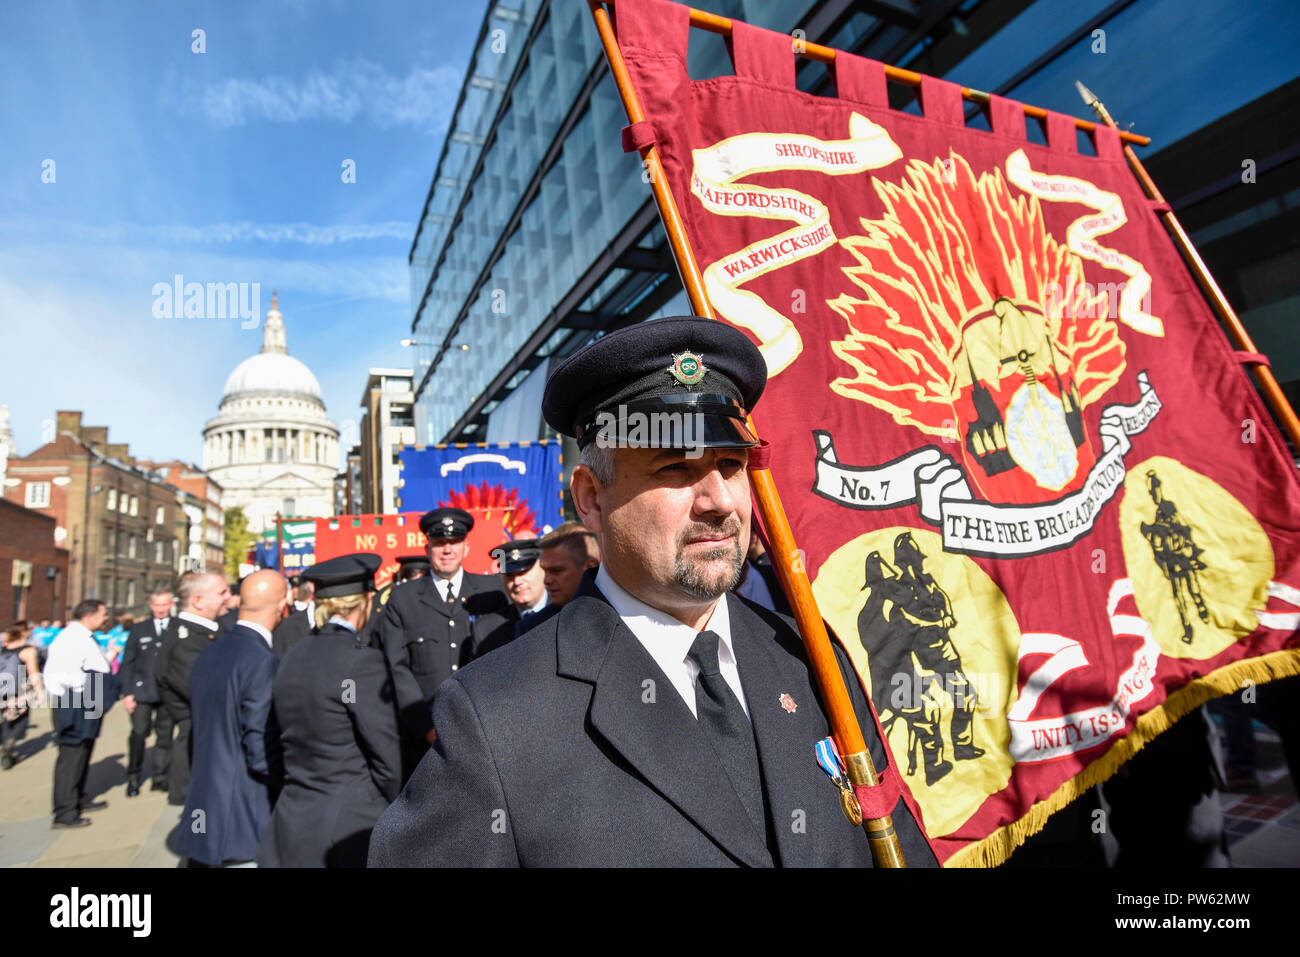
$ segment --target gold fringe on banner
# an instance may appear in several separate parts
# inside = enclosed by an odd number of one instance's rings
[[[1105,781],[1148,743],[1184,716],[1208,700],[1237,692],[1246,679],[1258,684],[1300,674],[1300,649],[1284,649],[1260,657],[1232,663],[1192,682],[1170,695],[1162,706],[1140,716],[1133,730],[1077,775],[1063,784],[1047,800],[1036,803],[1024,817],[1000,828],[984,839],[957,852],[945,863],[944,867],[985,868],[998,866],[1007,860],[1013,851],[1044,827],[1048,818],[1096,785]]]

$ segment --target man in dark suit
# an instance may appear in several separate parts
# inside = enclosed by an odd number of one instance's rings
[[[195,661],[189,679],[189,702],[193,724],[193,748],[186,807],[181,819],[178,849],[195,866],[250,866],[271,815],[274,790],[278,787],[279,739],[272,724],[272,689],[278,661],[271,649],[271,626],[280,620],[289,600],[287,583],[280,573],[269,569],[252,573],[242,584],[239,617],[234,627],[217,637]]]
[[[133,626],[125,644],[119,675],[123,691],[123,706],[132,719],[128,745],[127,797],[139,795],[146,740],[151,732],[156,733],[152,772],[152,790],[166,791],[172,744],[173,723],[169,712],[163,706],[154,675],[155,659],[170,624],[173,611],[173,593],[169,590],[154,592],[149,601],[151,616]]]
[[[236,582],[229,588],[227,597],[224,602],[222,611],[216,618],[219,628],[219,632],[223,633],[232,629],[238,619],[241,599],[241,582]]]
[[[536,539],[510,540],[492,550],[492,557],[498,562],[503,586],[510,603],[500,610],[478,617],[473,624],[473,634],[465,656],[466,663],[505,645],[548,618],[551,607],[544,583],[544,573],[538,561],[541,553],[540,543]]]
[[[748,555],[740,581],[734,590],[736,594],[777,613],[788,616],[794,614],[789,601],[781,587],[775,570],[758,535],[754,534],[751,539]]]
[[[277,658],[282,659],[288,650],[312,632],[315,626],[314,615],[313,587],[310,581],[296,577],[290,581],[294,587],[295,599],[292,603],[292,613],[275,625],[272,637],[272,649]]]
[[[747,451],[758,444],[745,422],[767,379],[765,360],[746,336],[721,322],[685,317],[644,323],[606,336],[562,362],[548,381],[542,411],[553,428],[576,437],[583,456],[570,486],[579,516],[599,537],[602,566],[558,615],[451,677],[435,701],[436,744],[372,834],[370,865],[495,866],[872,866],[865,831],[846,820],[838,787],[819,769],[814,748],[830,731],[799,636],[790,621],[728,593],[738,578],[751,530]],[[869,705],[842,649],[837,659],[876,768],[886,769],[886,754]],[[935,859],[908,805],[898,799],[891,815],[909,866],[934,865]],[[673,432],[653,416],[676,416]]]
[[[404,781],[408,777],[434,739],[432,707],[437,687],[461,666],[474,617],[503,609],[508,601],[496,576],[467,573],[462,566],[469,549],[465,539],[475,521],[469,513],[457,508],[438,508],[424,514],[419,524],[427,539],[426,554],[434,573],[394,589],[377,624],[376,635],[392,676],[402,732]]]
[[[171,622],[155,659],[154,672],[159,694],[175,725],[176,735],[168,777],[168,800],[171,805],[184,805],[188,785],[191,748],[191,718],[189,704],[189,676],[195,660],[222,631],[216,620],[231,595],[222,573],[192,571],[182,575],[178,588],[181,611]]]

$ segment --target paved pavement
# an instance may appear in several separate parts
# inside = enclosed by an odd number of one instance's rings
[[[20,761],[11,769],[0,773],[0,866],[77,867],[177,867],[181,859],[167,847],[180,820],[181,808],[167,805],[165,793],[150,791],[147,784],[138,797],[125,797],[126,747],[130,720],[119,703],[109,711],[93,753],[87,780],[88,796],[108,802],[108,808],[87,815],[94,821],[90,827],[70,830],[52,830],[52,780],[57,748],[53,742],[50,711],[39,709],[33,713],[25,741],[19,745]],[[152,748],[146,755],[146,768],[151,758]]]
[[[1230,857],[1235,867],[1300,867],[1300,805],[1294,785],[1287,771],[1277,735],[1271,729],[1255,724],[1257,772],[1263,789],[1256,793],[1237,792],[1222,794],[1221,799],[1225,811]]]
[[[26,739],[18,748],[22,759],[10,771],[0,772],[0,866],[77,867],[178,867],[182,860],[172,851],[182,809],[167,804],[165,793],[151,791],[147,784],[138,797],[125,797],[126,747],[130,720],[119,704],[110,710],[93,754],[88,779],[88,793],[94,798],[108,801],[109,807],[91,814],[92,826],[73,830],[52,830],[51,791],[56,750],[51,733],[51,713],[43,710],[34,711]],[[1256,794],[1232,793],[1219,795],[1226,813],[1232,863],[1237,867],[1300,867],[1300,805],[1274,732],[1256,725],[1257,763],[1263,790]],[[146,769],[151,761],[152,748],[146,755]]]

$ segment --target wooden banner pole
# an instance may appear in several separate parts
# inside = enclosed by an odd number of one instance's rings
[[[802,561],[769,469],[750,468],[749,476],[762,518],[774,548],[772,554],[781,584],[790,600],[826,709],[835,739],[853,784],[874,787],[878,779]],[[715,319],[681,218],[654,144],[640,151],[673,254],[695,315]],[[643,122],[644,114],[624,62],[607,12],[600,0],[588,1],[630,123]],[[862,820],[877,867],[906,867],[891,816]]]
[[[1259,354],[1252,339],[1210,272],[1174,213],[1167,209],[1159,214],[1166,228],[1188,264],[1216,314],[1224,324],[1238,351]],[[1268,365],[1256,362],[1248,364],[1266,400],[1293,444],[1296,454],[1300,455],[1300,422]],[[1130,144],[1124,143],[1124,154],[1136,177],[1151,200],[1157,203],[1168,205]],[[1118,126],[1104,105],[1086,86],[1076,81],[1076,85],[1085,103],[1092,108],[1106,125],[1118,131]]]

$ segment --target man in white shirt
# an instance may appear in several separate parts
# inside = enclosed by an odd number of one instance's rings
[[[54,828],[80,828],[92,823],[81,812],[103,809],[108,803],[88,801],[85,795],[85,781],[107,696],[116,692],[110,687],[111,669],[93,635],[107,620],[107,609],[103,601],[87,598],[74,607],[73,621],[56,636],[50,646],[42,679],[53,708],[59,751],[54,770],[53,792]]]

